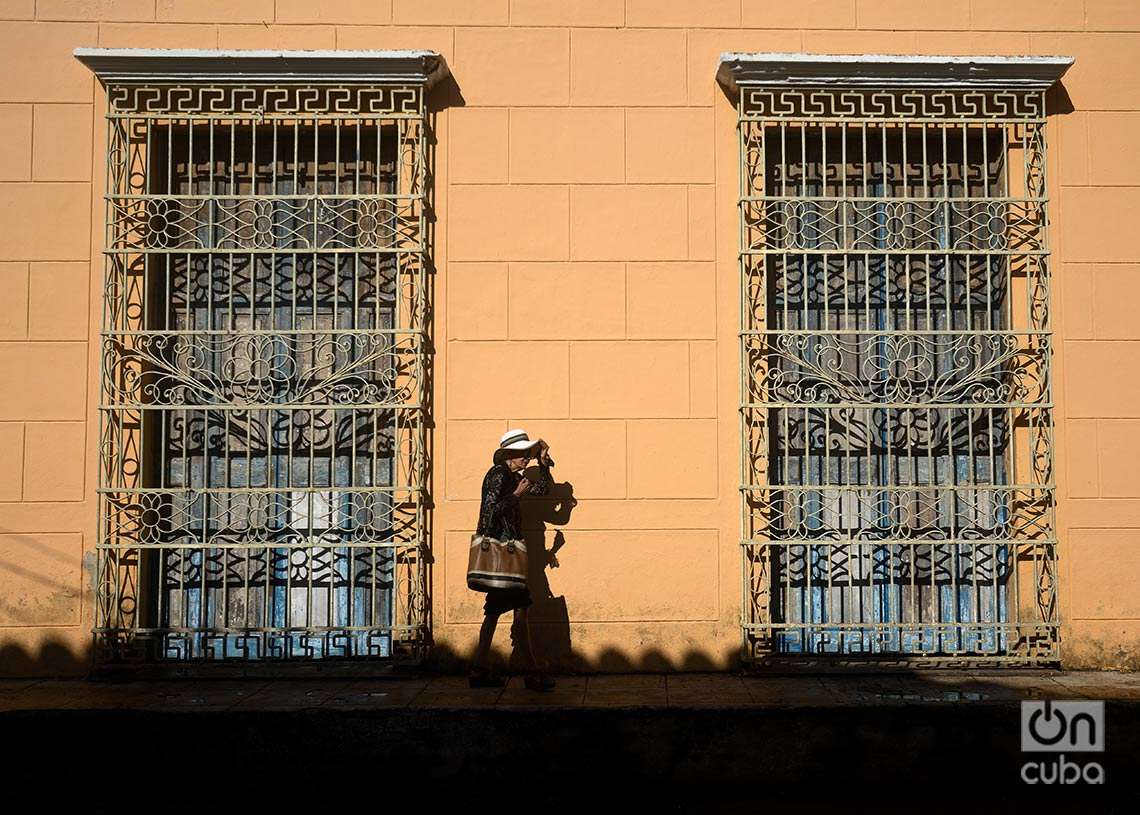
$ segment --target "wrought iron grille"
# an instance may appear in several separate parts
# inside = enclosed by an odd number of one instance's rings
[[[746,658],[761,663],[880,660],[917,664],[1040,663],[1058,659],[1052,463],[1052,421],[1045,167],[1045,99],[1043,90],[883,89],[751,86],[742,88],[738,107],[741,163],[743,621]]]
[[[369,83],[257,84],[150,84],[108,83],[108,148],[101,371],[97,640],[104,657],[183,661],[419,657],[425,641],[425,401],[427,306],[425,281],[426,127],[423,87]]]

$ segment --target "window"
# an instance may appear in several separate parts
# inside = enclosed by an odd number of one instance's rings
[[[744,633],[748,657],[762,663],[887,660],[927,664],[1054,661],[1057,656],[1056,561],[1052,514],[1052,428],[1044,160],[1045,90],[1052,79],[1014,77],[1017,70],[1062,70],[1067,61],[982,59],[996,77],[954,81],[962,62],[946,57],[944,81],[907,78],[907,70],[938,71],[938,60],[874,57],[853,65],[736,55],[725,58],[725,75],[738,86],[742,169],[742,362]],[[850,72],[819,82],[827,70]]]
[[[108,95],[108,178],[102,364],[99,573],[96,637],[104,658],[198,661],[418,657],[426,640],[425,509],[426,468],[425,391],[427,359],[425,86],[440,60],[424,53],[340,52],[331,76],[317,54],[224,56],[93,51],[79,55],[99,73]],[[295,77],[307,58],[320,76]]]

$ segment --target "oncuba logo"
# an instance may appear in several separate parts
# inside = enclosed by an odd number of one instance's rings
[[[1060,754],[1050,758],[1042,756],[1041,760],[1025,762],[1021,769],[1022,780],[1029,784],[1072,784],[1079,783],[1104,784],[1104,768],[1100,763],[1090,760],[1069,760],[1064,753],[1104,752],[1104,701],[1046,701],[1021,701],[1021,748],[1023,752],[1053,753]]]

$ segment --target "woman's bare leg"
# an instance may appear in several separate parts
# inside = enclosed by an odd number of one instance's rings
[[[529,666],[531,670],[538,671],[539,667],[535,658],[529,625],[529,608],[525,607],[523,608],[518,608],[514,610],[514,619],[520,630],[518,644],[523,654],[524,659]]]
[[[499,615],[493,615],[489,614],[485,616],[479,632],[479,639],[475,654],[472,661],[477,666],[489,668],[489,654],[492,641],[497,625]]]

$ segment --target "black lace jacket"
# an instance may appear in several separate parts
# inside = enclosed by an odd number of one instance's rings
[[[522,523],[518,497],[514,493],[522,474],[513,472],[506,463],[493,465],[487,472],[482,483],[480,511],[477,532],[500,540],[521,538]],[[547,465],[538,464],[539,476],[528,488],[527,495],[546,495],[549,491],[552,479]]]

